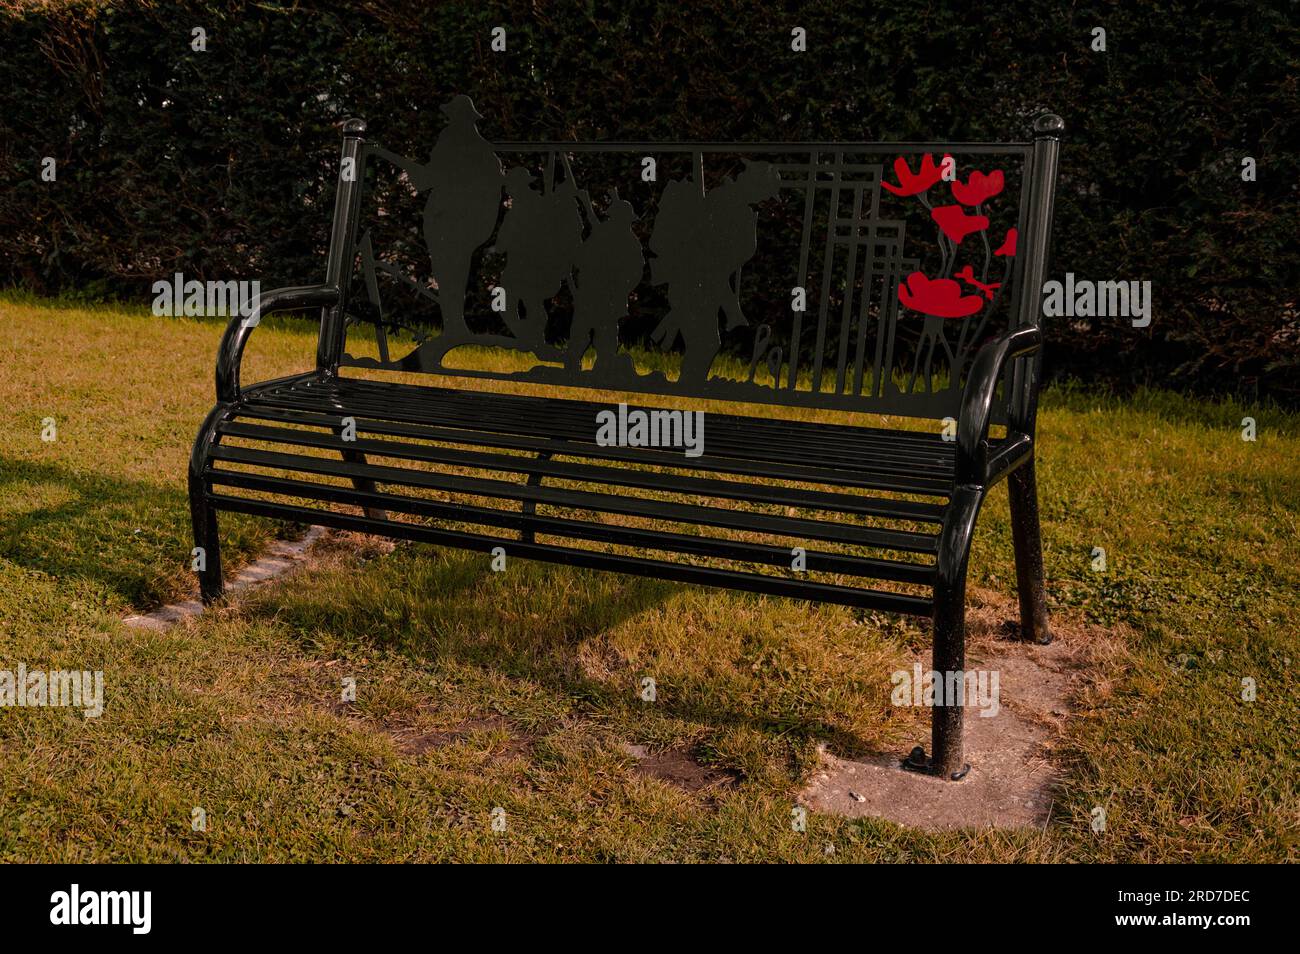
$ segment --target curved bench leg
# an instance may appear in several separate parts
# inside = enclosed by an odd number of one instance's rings
[[[967,562],[974,525],[985,493],[980,486],[962,485],[955,488],[940,535],[934,603],[932,668],[937,686],[948,687],[950,678],[964,681],[965,659],[965,606]],[[963,761],[963,706],[942,694],[932,711],[931,755],[927,758],[923,747],[917,746],[902,764],[904,768],[954,781],[964,778],[971,766]]]
[[[198,572],[200,583],[200,593],[202,602],[207,605],[223,596],[223,586],[220,547],[216,512],[207,501],[202,481],[191,478],[189,482],[189,496],[195,546],[202,548],[204,555],[204,568]]]
[[[203,549],[204,569],[199,571],[200,593],[203,603],[208,604],[220,598],[223,593],[223,586],[219,536],[216,511],[208,500],[203,476],[210,448],[218,441],[217,427],[229,412],[229,405],[218,404],[209,414],[201,426],[192,449],[188,472],[188,489],[195,546]]]
[[[1041,537],[1034,462],[1032,458],[1009,474],[1008,487],[1017,577],[1022,638],[1041,644],[1051,643],[1051,636],[1047,615]]]
[[[958,673],[958,678],[964,681],[965,661],[965,574],[957,584],[941,585],[936,589],[932,660],[932,669],[945,688],[948,684],[949,674]],[[950,780],[961,780],[969,771],[971,766],[963,761],[963,706],[949,699],[933,707],[930,769],[931,773]]]

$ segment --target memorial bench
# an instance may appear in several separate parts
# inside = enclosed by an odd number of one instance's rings
[[[488,143],[468,98],[455,97],[427,163],[406,159],[364,141],[365,123],[347,120],[324,282],[262,293],[252,314],[232,317],[219,348],[216,405],[200,427],[189,466],[189,489],[203,600],[223,594],[216,513],[231,511],[524,558],[930,618],[935,673],[964,672],[967,562],[975,520],[992,485],[1008,477],[1023,636],[1048,641],[1034,469],[1034,439],[1041,342],[1037,316],[1049,242],[1061,119],[1042,115],[1030,141],[992,144],[757,143],[748,144]],[[741,402],[751,413],[705,413],[697,454],[643,439],[610,440],[613,401],[554,397],[556,386],[654,397],[647,409]],[[244,345],[262,317],[295,308],[320,311],[316,369],[249,387],[239,380]],[[942,697],[934,709],[930,755],[916,747],[904,767],[956,780],[964,775],[961,705]],[[624,351],[619,341],[638,329],[665,352]],[[927,430],[866,424],[865,415],[916,418]],[[424,203],[422,241],[403,213]],[[442,375],[444,387],[410,383],[410,372]]]

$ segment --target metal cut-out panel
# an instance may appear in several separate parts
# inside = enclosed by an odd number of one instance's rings
[[[458,95],[442,108],[448,120],[425,160],[410,160],[373,145],[366,148],[366,199],[349,302],[345,365],[725,400],[807,406],[937,418],[956,414],[962,379],[979,344],[1008,327],[1017,308],[1017,243],[1023,233],[1026,145],[903,146],[883,144],[493,144],[478,129],[481,118],[468,98]],[[620,342],[645,342],[638,364]]]

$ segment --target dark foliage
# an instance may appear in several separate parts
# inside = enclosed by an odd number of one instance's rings
[[[1153,325],[1139,332],[1120,319],[1059,320],[1048,328],[1053,370],[1122,383],[1140,381],[1300,400],[1297,121],[1297,19],[1288,0],[1216,3],[1063,3],[898,5],[707,0],[703,3],[327,2],[312,5],[160,2],[42,5],[0,15],[0,282],[41,291],[147,299],[151,282],[179,270],[194,278],[260,277],[264,287],[318,281],[328,232],[340,118],[364,115],[374,136],[396,151],[425,156],[441,121],[436,107],[455,91],[471,94],[485,116],[484,133],[495,138],[760,139],[1020,138],[1033,114],[1049,108],[1067,119],[1053,276],[1153,281]],[[790,53],[790,29],[808,28],[809,53]],[[41,182],[40,161],[48,155],[59,161],[57,184]],[[491,27],[507,28],[509,52],[491,52]],[[1244,156],[1258,161],[1258,182],[1241,181]],[[1093,27],[1106,29],[1107,52],[1090,50]],[[195,26],[207,30],[207,52],[190,50]]]

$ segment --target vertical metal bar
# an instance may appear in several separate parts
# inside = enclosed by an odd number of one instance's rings
[[[344,135],[333,223],[327,262],[326,284],[340,289],[337,305],[323,309],[317,357],[317,369],[328,377],[336,374],[343,347],[344,321],[356,243],[357,222],[363,183],[363,150],[366,125],[363,119],[346,119],[343,128]],[[345,178],[345,171],[351,167],[351,178]]]
[[[892,385],[895,359],[895,347],[898,320],[901,316],[898,303],[897,290],[905,263],[901,256],[902,244],[900,239],[899,245],[891,246],[886,265],[885,280],[881,290],[877,343],[873,373],[873,396],[886,397],[888,387]]]
[[[857,323],[857,339],[854,363],[854,376],[851,393],[855,396],[860,396],[862,392],[865,358],[865,347],[869,321],[869,307],[875,289],[876,265],[875,250],[878,239],[875,223],[869,221],[866,227],[867,236],[865,240],[865,261],[862,267],[863,284]],[[874,212],[870,215],[874,218]]]
[[[859,239],[859,227],[862,210],[863,188],[860,184],[854,187],[853,206],[849,252],[842,309],[838,348],[835,393],[843,393],[845,382],[849,340],[851,336],[852,310],[857,263]],[[864,281],[864,295],[867,291],[867,285]]]
[[[843,152],[835,152],[828,223],[823,255],[823,274],[818,311],[818,320],[811,387],[814,395],[820,391],[826,332],[829,319],[829,299],[836,252],[836,223],[839,213],[839,205],[842,177],[840,167],[843,161]]]
[[[815,209],[815,197],[820,153],[813,150],[809,160],[802,231],[799,270],[797,278],[798,286],[804,288],[806,301],[808,256],[809,257],[813,213]],[[802,329],[802,312],[794,312],[792,318],[792,331],[788,363],[788,388],[793,391],[796,387]]]
[[[1016,327],[1037,326],[1040,318],[1042,290],[1048,260],[1060,142],[1064,129],[1064,121],[1055,114],[1043,114],[1036,119],[1033,126],[1035,139],[1029,162],[1030,185],[1026,217],[1028,232],[1022,245],[1024,258],[1020,290],[1019,313],[1016,317]],[[1042,353],[1041,348],[1036,356],[1014,362],[1007,399],[1009,418],[1026,420],[1032,437],[1033,420],[1027,420],[1033,395],[1029,393],[1038,376],[1027,365],[1032,363],[1035,370],[1041,365]]]
[[[375,273],[375,266],[372,240],[368,230],[361,241],[360,249],[363,274],[368,297],[376,312],[375,321],[375,334],[380,363],[388,364],[390,360],[387,337],[384,325],[385,318],[382,307],[382,302]]]

